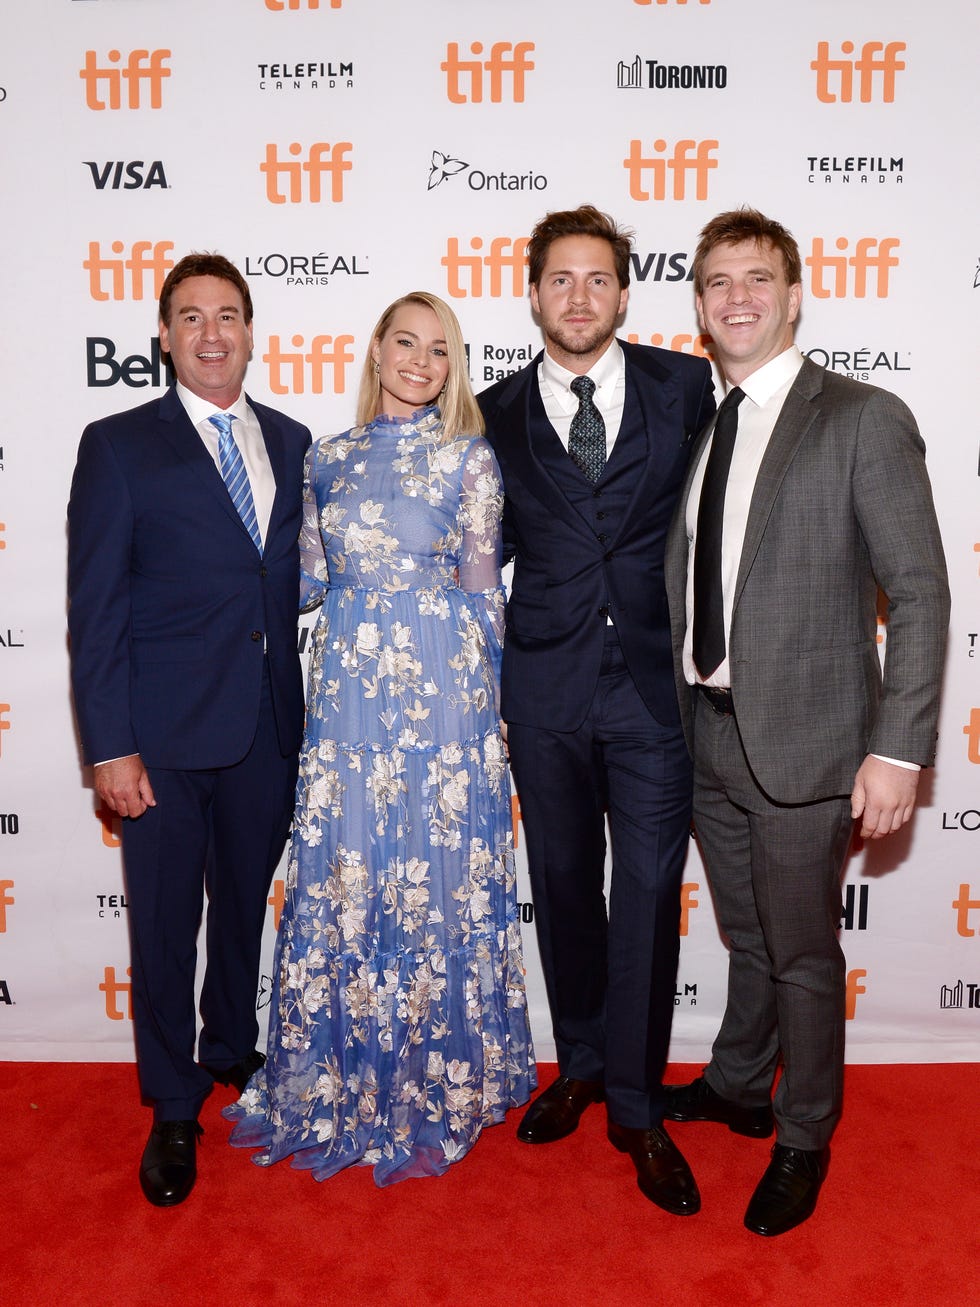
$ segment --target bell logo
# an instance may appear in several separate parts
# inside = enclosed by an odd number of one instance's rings
[[[105,1009],[107,1018],[113,1021],[133,1020],[132,1004],[132,986],[130,982],[124,981],[117,981],[115,968],[107,965],[104,970],[104,979],[98,988],[105,996]],[[121,1010],[120,999],[125,995],[125,1011]],[[126,968],[126,975],[131,977],[131,968]]]
[[[852,103],[854,96],[855,73],[857,74],[858,96],[861,103],[869,103],[873,100],[876,80],[880,85],[882,103],[894,103],[896,73],[905,70],[906,64],[897,58],[906,48],[905,42],[865,42],[858,58],[831,58],[829,42],[822,41],[817,44],[817,57],[809,64],[816,74],[816,92],[818,100],[823,103]],[[844,56],[853,55],[855,48],[853,41],[843,41],[840,48]]]
[[[321,8],[320,0],[299,0],[265,0],[266,9],[274,12],[306,10],[317,10]],[[322,7],[337,10],[342,7],[343,0],[327,0]]]
[[[338,142],[333,145],[323,142],[317,142],[310,146],[308,157],[304,161],[280,161],[276,144],[267,144],[265,162],[260,165],[260,171],[266,175],[266,192],[269,202],[275,204],[300,204],[307,200],[311,203],[321,203],[324,197],[323,174],[330,174],[329,201],[338,203],[343,201],[343,174],[352,170],[352,163],[345,157],[352,148],[352,142]],[[287,147],[290,155],[299,156],[303,149],[301,143],[293,142]],[[287,182],[287,194],[282,192],[279,185],[280,179]],[[304,196],[304,173],[308,179],[308,195]]]
[[[669,148],[664,139],[655,140],[652,146],[653,156],[646,154],[641,140],[632,139],[629,146],[629,153],[622,163],[629,175],[629,192],[632,199],[642,201],[682,200],[689,198],[703,200],[708,198],[708,178],[710,170],[718,168],[718,161],[712,154],[719,146],[718,140],[697,141],[690,139],[676,141],[670,157],[652,157],[660,155],[665,156]],[[695,186],[693,198],[687,192],[687,177],[690,172],[694,173]],[[668,173],[673,175],[668,196]]]
[[[11,723],[6,719],[11,709],[10,703],[0,703],[0,757],[2,757],[2,748],[3,732],[11,730]]]
[[[89,292],[92,299],[102,302],[110,300],[121,301],[128,297],[135,301],[143,300],[146,287],[146,274],[152,273],[151,297],[158,300],[167,273],[174,265],[174,260],[168,256],[174,249],[173,243],[168,241],[155,242],[139,241],[133,243],[129,257],[123,258],[126,247],[123,241],[113,241],[111,247],[113,257],[102,256],[100,242],[89,242],[89,256],[82,265],[89,273]],[[105,274],[108,274],[108,289],[105,288]]]
[[[273,909],[273,924],[278,933],[281,916],[285,901],[284,886],[284,880],[278,878],[273,880],[270,897],[266,901]]]
[[[957,915],[957,934],[962,937],[973,937],[977,935],[978,931],[969,925],[969,916],[972,911],[980,910],[980,899],[971,899],[971,886],[967,884],[960,884],[959,895],[951,904]]]
[[[844,298],[848,296],[849,270],[853,270],[853,283],[850,293],[855,298],[866,298],[869,292],[869,283],[873,272],[874,292],[877,298],[886,298],[889,293],[889,270],[898,267],[900,262],[894,252],[900,247],[899,238],[886,238],[860,237],[856,243],[856,252],[848,257],[845,253],[850,243],[846,237],[838,237],[835,244],[841,255],[826,254],[822,237],[816,237],[813,241],[811,254],[804,260],[812,273],[811,292],[815,298]]]
[[[476,254],[461,254],[457,237],[450,237],[447,241],[446,255],[440,261],[447,271],[447,293],[454,298],[462,298],[467,296],[482,297],[484,293],[484,267],[489,271],[489,289],[486,293],[492,298],[500,298],[504,293],[504,274],[509,273],[510,295],[517,299],[525,294],[525,277],[527,238],[494,237],[490,243],[490,252],[486,255],[479,253],[485,244],[482,237],[472,237],[469,246]]]
[[[354,344],[354,336],[345,334],[336,336],[326,335],[314,336],[309,351],[304,351],[304,336],[295,334],[291,339],[293,351],[282,350],[279,335],[270,336],[268,350],[261,358],[269,367],[269,383],[271,391],[277,395],[306,393],[306,367],[310,369],[310,393],[318,395],[323,393],[346,394],[346,370],[348,365],[354,362],[354,354],[348,347]],[[329,387],[325,386],[325,375],[329,364],[332,375]]]
[[[14,905],[16,901],[12,894],[8,892],[14,888],[14,880],[5,879],[0,881],[0,933],[6,933],[7,929],[7,907]]]
[[[689,930],[690,912],[699,906],[699,900],[694,896],[701,886],[698,882],[682,883],[681,890],[680,921],[679,935],[686,938]]]
[[[963,728],[963,732],[967,737],[968,742],[967,749],[967,755],[969,762],[980,765],[980,709],[972,708],[970,714],[969,722]],[[2,729],[2,723],[0,723],[0,729]]]
[[[860,982],[867,977],[867,971],[863,969],[855,969],[847,972],[845,998],[845,1014],[846,1020],[853,1020],[855,1016],[858,996],[867,993],[866,986]]]
[[[121,823],[122,819],[105,804],[101,804],[95,808],[95,815],[100,820],[102,842],[105,847],[112,848],[117,848],[121,846]]]
[[[130,52],[123,67],[119,67],[123,57],[119,50],[109,50],[107,57],[109,66],[100,66],[96,50],[86,50],[84,67],[78,72],[85,85],[86,105],[91,110],[119,110],[123,108],[123,82],[127,87],[125,108],[134,110],[142,108],[161,109],[163,80],[171,76],[171,71],[164,63],[171,57],[171,50],[154,50],[138,49]],[[144,84],[148,92],[148,104],[144,99]]]
[[[455,104],[484,102],[484,72],[488,76],[490,103],[498,104],[503,101],[505,76],[512,81],[512,103],[523,103],[525,98],[525,75],[536,67],[527,57],[536,49],[533,42],[520,42],[514,45],[508,42],[494,42],[488,59],[461,59],[458,43],[452,42],[447,45],[447,57],[440,67],[446,74],[448,100]],[[482,42],[473,42],[470,46],[470,53],[475,56],[483,55],[484,48]]]

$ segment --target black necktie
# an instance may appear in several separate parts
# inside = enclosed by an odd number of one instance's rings
[[[568,452],[579,468],[593,483],[601,476],[606,459],[605,427],[603,419],[592,398],[596,385],[588,376],[579,376],[571,382],[570,388],[579,400],[579,406],[570,424]]]
[[[696,668],[703,679],[707,679],[725,658],[724,607],[722,584],[722,541],[727,483],[738,426],[738,407],[745,393],[736,386],[729,394],[719,410],[703,480],[697,518],[694,566],[693,655]]]

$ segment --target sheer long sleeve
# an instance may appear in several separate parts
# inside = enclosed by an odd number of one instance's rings
[[[498,701],[504,622],[505,593],[501,583],[503,490],[498,465],[489,444],[481,437],[473,441],[466,454],[461,486],[460,519],[462,534],[459,558],[459,584],[461,589],[472,596],[477,617],[485,637]]]
[[[329,581],[329,572],[319,525],[319,508],[316,496],[315,477],[318,444],[314,443],[307,452],[304,466],[303,511],[299,540],[300,554],[300,611],[305,612],[322,603]]]

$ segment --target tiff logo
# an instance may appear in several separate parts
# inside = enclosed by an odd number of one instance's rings
[[[693,172],[695,185],[693,198],[703,200],[708,198],[708,179],[710,171],[718,167],[718,160],[713,154],[720,143],[716,140],[695,141],[690,139],[677,141],[669,157],[665,157],[669,147],[665,140],[659,139],[652,142],[653,155],[645,153],[642,140],[632,139],[629,146],[629,153],[622,163],[629,176],[629,192],[632,199],[642,201],[684,200],[689,197],[687,193],[688,174]],[[668,175],[673,178],[668,188]]]
[[[320,335],[313,337],[309,350],[304,350],[305,339],[301,334],[291,337],[292,351],[282,349],[278,335],[270,336],[268,350],[261,358],[269,367],[269,388],[277,395],[307,393],[306,378],[310,378],[310,394],[332,393],[345,394],[347,366],[354,362],[354,354],[348,347],[354,345],[353,335],[343,334],[338,336]],[[325,382],[328,366],[332,374],[329,388]]]
[[[484,74],[487,75],[490,102],[495,104],[503,102],[505,77],[512,83],[511,100],[515,103],[523,103],[525,98],[525,75],[536,67],[527,57],[535,50],[534,43],[524,41],[515,45],[508,42],[495,42],[491,47],[490,57],[485,60],[460,58],[459,43],[452,42],[447,45],[446,60],[439,66],[446,74],[448,100],[453,104],[483,103],[485,94]],[[484,49],[482,42],[473,42],[470,46],[470,54],[480,56]]]
[[[260,166],[260,171],[266,175],[266,198],[273,204],[321,203],[326,198],[335,203],[343,202],[343,175],[352,170],[352,163],[346,156],[352,148],[352,142],[337,142],[333,146],[322,141],[311,145],[307,157],[301,161],[280,161],[277,146],[273,144],[267,144],[265,161]],[[303,148],[300,143],[294,142],[288,146],[289,155],[300,156]],[[330,175],[329,196],[324,196],[324,175]],[[285,193],[280,189],[279,181],[286,181],[287,187]],[[304,174],[307,180],[304,194]]]
[[[699,901],[695,896],[700,887],[699,882],[688,882],[681,885],[681,905],[679,934],[683,937],[688,936],[690,917],[690,913],[699,906]]]
[[[12,706],[8,703],[0,703],[0,757],[2,757],[2,747],[3,733],[11,729],[11,722],[7,720],[7,716],[10,712]],[[0,524],[1,529],[4,524]]]
[[[968,884],[960,884],[958,897],[953,900],[951,904],[956,913],[956,926],[957,934],[962,937],[975,937],[978,931],[970,926],[969,917],[971,912],[980,910],[980,899],[974,899],[970,897],[972,887]]]
[[[708,335],[702,334],[693,337],[690,333],[677,333],[668,339],[663,333],[655,332],[650,334],[648,343],[656,347],[664,347],[676,352],[689,353],[696,357],[714,359],[710,348],[713,339]],[[635,332],[628,332],[625,339],[634,344],[639,343],[639,334]]]
[[[963,728],[963,732],[967,737],[967,755],[969,762],[980,765],[980,709],[972,707],[968,723]]]
[[[0,880],[0,933],[6,933],[7,929],[7,908],[14,905],[16,901],[13,895],[8,892],[14,889],[15,882],[10,879]]]
[[[896,73],[905,70],[906,64],[897,58],[906,48],[905,42],[867,42],[862,46],[861,55],[856,59],[830,57],[829,42],[822,41],[817,44],[817,56],[810,65],[816,74],[816,91],[818,100],[824,103],[849,103],[853,101],[855,76],[857,74],[859,101],[868,104],[874,97],[875,80],[880,81],[881,101],[888,104],[894,102]],[[843,41],[840,48],[844,56],[853,54],[855,47],[853,41]]]
[[[297,0],[265,0],[266,9],[274,12],[291,11],[296,11],[304,9],[315,11],[321,8],[320,0]],[[321,7],[338,10],[342,7],[343,0],[329,0]]]
[[[858,996],[867,993],[866,986],[860,982],[867,978],[867,971],[863,969],[855,969],[847,972],[845,998],[845,1016],[847,1020],[853,1020],[855,1016]]]
[[[835,255],[826,253],[823,237],[816,237],[813,241],[811,253],[804,261],[812,272],[811,292],[815,298],[844,298],[850,293],[855,298],[865,298],[869,293],[869,285],[873,284],[875,297],[886,298],[889,293],[889,271],[899,266],[899,260],[895,253],[901,244],[898,238],[885,238],[861,237],[856,242],[855,254],[847,256],[849,242],[846,237],[836,238],[835,247],[842,253]]]
[[[133,243],[129,257],[122,259],[126,247],[123,241],[114,241],[111,246],[112,257],[103,256],[99,242],[93,240],[89,245],[89,255],[82,265],[89,273],[89,289],[91,298],[97,301],[123,300],[127,298],[127,272],[129,276],[128,291],[129,297],[136,301],[144,299],[145,274],[152,273],[152,298],[158,299],[167,274],[174,265],[174,260],[168,256],[174,249],[173,243],[168,241],[155,242],[139,241]],[[108,274],[109,290],[105,289],[104,274]]]
[[[171,55],[171,51],[163,49],[154,50],[136,49],[129,53],[124,67],[110,66],[120,64],[123,57],[119,50],[109,50],[107,57],[109,66],[99,66],[97,52],[93,50],[86,51],[84,66],[78,74],[85,84],[86,106],[92,110],[120,110],[123,106],[123,83],[127,86],[126,109],[160,109],[162,105],[162,89],[164,79],[172,75],[165,62]],[[148,90],[149,102],[145,105],[143,97],[144,83]]]
[[[105,1009],[107,1018],[113,1021],[133,1020],[131,981],[117,981],[115,968],[107,965],[104,969],[104,980],[98,987],[105,996]],[[120,1007],[119,1000],[125,995],[125,1011]],[[125,975],[131,976],[131,969],[127,967]]]
[[[447,291],[452,298],[481,297],[486,293],[493,299],[504,295],[505,274],[510,288],[508,293],[515,298],[523,297],[525,289],[525,277],[527,238],[494,237],[491,241],[489,254],[481,254],[484,244],[483,237],[472,237],[469,242],[474,254],[461,254],[458,237],[450,237],[447,241],[446,254],[440,261],[447,271]],[[489,273],[489,289],[485,291],[484,270]]]
[[[121,828],[122,818],[114,812],[105,804],[100,804],[95,809],[95,814],[100,823],[102,843],[106,848],[117,848],[121,846]]]

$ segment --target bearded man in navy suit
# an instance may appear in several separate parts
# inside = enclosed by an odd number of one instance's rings
[[[614,329],[627,305],[631,240],[608,216],[589,206],[547,215],[533,231],[528,250],[531,303],[543,327],[546,349],[524,370],[497,383],[478,398],[505,486],[504,545],[515,569],[506,618],[501,704],[525,830],[539,944],[559,1060],[559,1078],[531,1105],[517,1132],[526,1144],[550,1144],[573,1132],[589,1103],[606,1100],[610,1141],[633,1159],[641,1191],[663,1209],[682,1216],[697,1211],[701,1201],[689,1167],[662,1127],[665,1102],[662,1081],[669,1039],[679,945],[679,890],[689,839],[692,779],[674,687],[663,561],[666,534],[686,471],[691,440],[714,413],[713,384],[706,360],[618,341]],[[613,848],[608,914],[604,894],[606,817]]]
[[[168,1207],[184,1201],[196,1181],[197,1115],[215,1080],[241,1088],[261,1063],[255,1005],[266,896],[288,832],[303,719],[302,683],[297,651],[298,537],[307,428],[247,398],[241,387],[252,347],[252,305],[247,283],[232,263],[217,254],[192,254],[172,268],[160,295],[160,339],[178,380],[160,399],[91,424],[82,435],[69,503],[69,615],[73,688],[84,759],[94,767],[94,789],[120,817],[132,954],[132,988],[137,1059],[142,1095],[154,1108],[154,1122],[140,1165],[140,1185],[151,1204]],[[203,1023],[195,1061],[195,981],[197,937],[207,889],[207,962],[200,1002]],[[221,460],[237,468],[237,483],[230,492]]]

